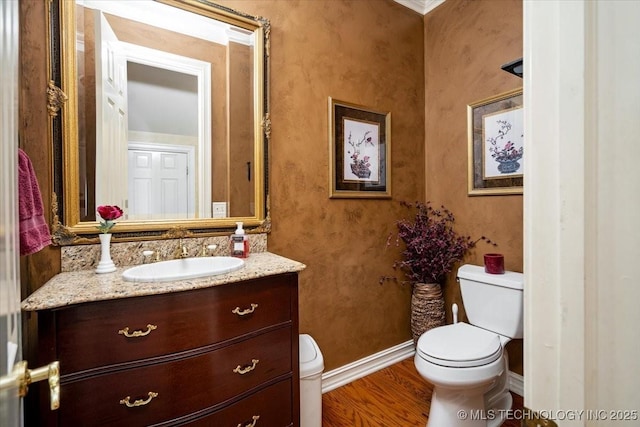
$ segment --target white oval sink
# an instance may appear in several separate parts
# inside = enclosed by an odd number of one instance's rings
[[[163,282],[197,278],[222,274],[234,271],[242,268],[244,264],[244,260],[235,257],[221,256],[213,257],[198,257],[170,260],[136,266],[128,269],[124,271],[122,276],[125,281],[148,282]]]

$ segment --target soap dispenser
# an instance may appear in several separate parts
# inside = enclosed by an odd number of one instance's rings
[[[235,231],[231,236],[231,255],[235,257],[246,258],[249,253],[249,241],[248,236],[245,235],[245,231],[243,228],[243,222],[236,222],[237,227]]]

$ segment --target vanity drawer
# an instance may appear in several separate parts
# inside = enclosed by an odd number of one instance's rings
[[[292,322],[292,294],[296,289],[295,276],[283,275],[239,283],[176,293],[91,303],[54,310],[56,335],[55,352],[60,363],[62,375],[104,366],[164,355],[214,344],[222,341],[254,332],[266,327]],[[124,335],[125,327],[128,334],[137,333],[142,336],[128,337]],[[51,321],[45,317],[43,321]]]
[[[220,411],[196,421],[184,425],[191,427],[234,426],[251,426],[255,416],[255,427],[287,427],[293,425],[292,402],[292,391],[291,380],[286,380],[275,384]]]
[[[119,425],[133,426],[154,424],[188,415],[223,402],[278,377],[285,378],[292,373],[291,352],[282,352],[282,348],[291,348],[292,329],[287,326],[223,348],[193,357],[102,375],[97,375],[90,378],[61,384],[61,399],[63,403],[58,410],[59,426]],[[131,405],[136,401],[149,402],[132,408],[119,402],[128,396]],[[285,397],[290,400],[292,395],[288,393]]]

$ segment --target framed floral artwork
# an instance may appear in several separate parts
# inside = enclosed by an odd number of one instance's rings
[[[391,146],[390,133],[391,119],[390,112],[383,112],[365,107],[336,100],[330,97],[329,102],[330,177],[330,198],[391,198],[390,177],[390,158]]]
[[[522,89],[517,89],[468,105],[468,154],[469,158],[468,183],[468,194],[472,196],[483,195],[498,195],[523,194],[523,171],[525,158],[524,153],[523,104]]]

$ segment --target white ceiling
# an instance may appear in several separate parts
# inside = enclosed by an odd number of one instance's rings
[[[423,15],[427,14],[429,12],[434,9],[446,0],[393,0],[398,3],[403,5]]]

